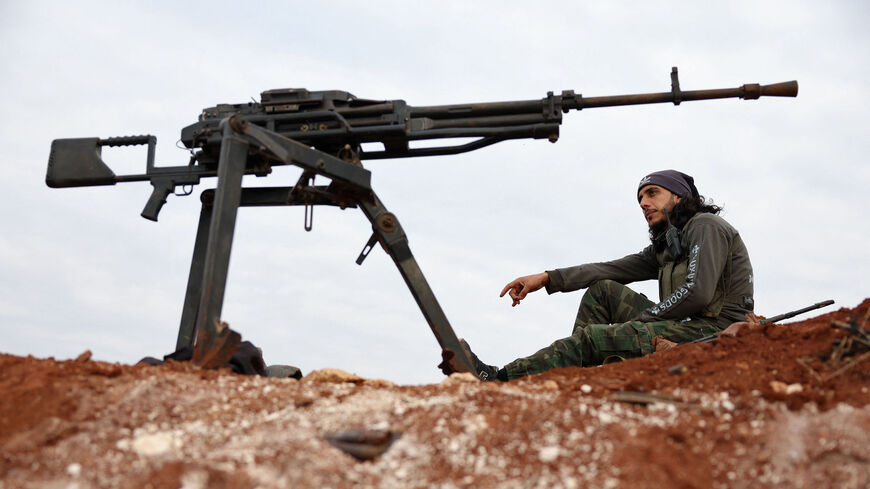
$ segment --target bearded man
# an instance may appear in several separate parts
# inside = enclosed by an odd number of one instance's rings
[[[574,366],[586,367],[653,353],[657,346],[684,343],[720,332],[733,323],[743,321],[754,309],[752,268],[747,249],[736,229],[717,214],[723,210],[699,194],[692,177],[676,170],[664,170],[649,174],[641,180],[637,190],[637,199],[649,228],[651,244],[639,253],[615,260],[552,270],[515,279],[503,288],[501,297],[508,293],[515,307],[530,293],[543,288],[550,294],[588,288],[581,300],[572,334],[529,356],[515,360],[500,369],[480,361],[463,340],[462,344],[474,363],[476,375],[482,380],[508,380],[539,373],[555,368]],[[631,282],[658,279],[660,301],[655,303],[624,285]]]

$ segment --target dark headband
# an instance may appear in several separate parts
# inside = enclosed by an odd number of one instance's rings
[[[666,189],[682,198],[689,196],[695,197],[699,195],[694,183],[694,179],[690,176],[675,170],[662,170],[650,174],[644,177],[640,182],[638,186],[638,192],[644,187],[648,185],[657,185]]]

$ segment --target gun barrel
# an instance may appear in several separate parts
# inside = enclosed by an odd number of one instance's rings
[[[568,107],[578,109],[602,107],[664,103],[673,103],[677,105],[683,101],[692,101],[728,98],[757,99],[761,96],[771,96],[796,97],[798,92],[798,81],[790,81],[770,85],[748,84],[735,88],[715,89],[638,94],[579,98],[576,107]]]
[[[575,109],[663,103],[679,103],[683,101],[692,101],[728,98],[757,99],[762,96],[796,97],[798,93],[798,81],[789,81],[769,85],[747,84],[734,88],[681,91],[589,97],[563,93],[560,101],[562,109]],[[408,107],[411,118],[424,117],[435,119],[467,119],[471,117],[500,116],[523,114],[542,114],[542,104],[547,102],[547,98],[534,100],[430,106]]]
[[[803,308],[778,315],[771,318],[760,321],[762,324],[775,323],[782,320],[788,319],[807,312],[834,304],[835,300],[827,300]]]

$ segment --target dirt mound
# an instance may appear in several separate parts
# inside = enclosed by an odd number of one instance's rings
[[[234,375],[227,370],[209,371],[174,362],[158,367],[116,365],[87,360],[60,361],[0,355],[0,488],[128,488],[431,487],[674,488],[747,487],[866,488],[870,484],[870,356],[857,341],[847,350],[853,334],[831,327],[832,321],[866,321],[870,299],[854,309],[845,309],[787,326],[771,326],[713,343],[688,345],[634,360],[599,367],[562,369],[508,383],[482,383],[456,375],[438,385],[402,386],[356,378],[345,383],[333,372],[299,381]],[[370,439],[385,440],[371,460],[361,461],[336,447],[326,439],[351,439],[361,433]]]

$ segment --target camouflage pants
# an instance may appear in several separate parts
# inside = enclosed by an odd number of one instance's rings
[[[609,280],[602,280],[591,285],[582,297],[572,335],[556,341],[551,345],[527,357],[515,360],[504,367],[510,379],[536,374],[555,368],[598,365],[611,361],[642,356],[654,352],[653,339],[656,335],[677,343],[690,341],[719,331],[728,325],[717,324],[714,318],[692,318],[688,320],[667,320],[645,323],[630,319],[655,304],[644,296],[619,283]]]

